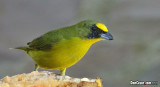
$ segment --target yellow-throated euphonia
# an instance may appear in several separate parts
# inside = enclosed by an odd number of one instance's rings
[[[28,43],[27,42],[27,46],[14,48],[23,50],[34,60],[35,64],[35,70],[36,70],[40,67],[44,69],[56,69],[60,70],[61,74],[61,75],[65,75],[66,68],[67,68],[73,65],[79,61],[87,52],[91,45],[101,40],[113,40],[113,38],[111,34],[108,31],[107,27],[103,24],[96,21],[90,20],[84,20],[74,25],[62,28],[48,32]]]

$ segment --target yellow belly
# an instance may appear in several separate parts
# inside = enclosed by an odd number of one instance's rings
[[[102,40],[104,39],[93,39],[91,40],[87,39],[83,39],[76,37],[77,38],[72,38],[69,40],[63,40],[55,45],[51,50],[47,51],[29,51],[28,53],[32,58],[35,62],[37,64],[42,68],[47,69],[57,69],[66,68],[71,66],[78,62],[81,58],[85,55],[92,44],[98,41]]]

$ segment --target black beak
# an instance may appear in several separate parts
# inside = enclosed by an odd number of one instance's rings
[[[113,36],[108,32],[105,34],[101,34],[101,38],[103,38],[107,40],[113,40]]]

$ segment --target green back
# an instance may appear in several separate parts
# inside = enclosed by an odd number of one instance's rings
[[[87,20],[83,21],[79,23],[72,26],[61,28],[62,29],[53,30],[35,39],[31,42],[28,43],[29,47],[29,49],[34,50],[47,50],[51,49],[54,45],[62,40],[67,39],[69,39],[73,37],[79,37],[83,39],[88,39],[87,36],[90,32],[91,33],[90,29],[89,29],[92,24],[96,23],[98,22],[90,20]]]

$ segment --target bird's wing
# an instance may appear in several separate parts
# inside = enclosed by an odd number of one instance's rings
[[[49,50],[57,43],[65,39],[68,39],[72,37],[79,37],[77,33],[78,32],[80,31],[76,28],[74,27],[76,26],[67,26],[69,27],[60,28],[62,29],[53,30],[35,39],[31,42],[28,43],[29,49],[34,50]]]
[[[54,33],[50,33],[52,34],[48,33],[46,34],[45,34],[35,39],[31,42],[27,43],[27,44],[29,47],[29,49],[34,50],[49,50],[57,43],[63,39],[63,36],[62,35],[58,35]]]

